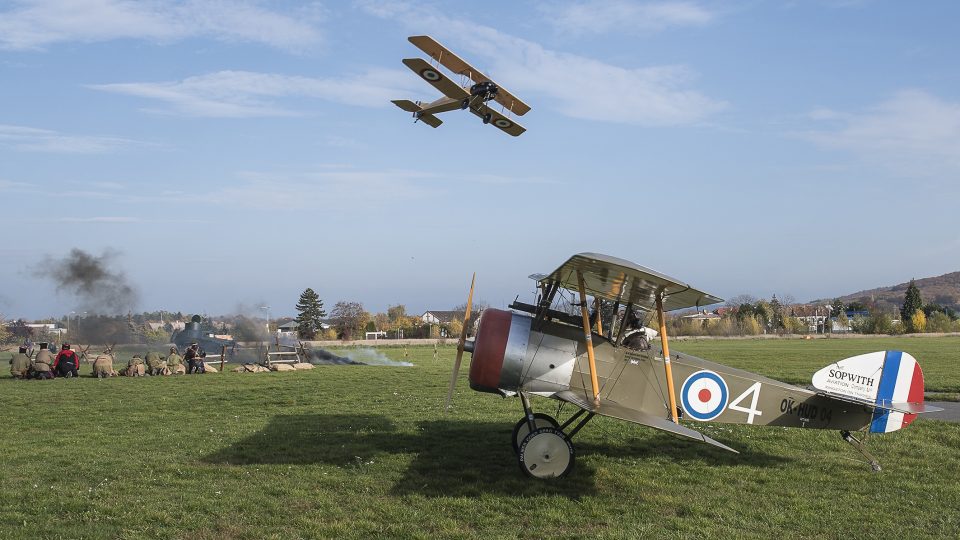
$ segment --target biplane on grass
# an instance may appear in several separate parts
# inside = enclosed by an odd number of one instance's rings
[[[442,113],[457,110],[468,110],[482,120],[484,124],[490,124],[511,136],[520,136],[526,129],[511,119],[510,115],[522,116],[530,110],[529,106],[445,47],[429,36],[410,36],[409,41],[426,53],[433,63],[420,58],[408,58],[401,61],[424,80],[441,92],[443,96],[429,103],[406,100],[392,100],[394,104],[413,115],[414,119],[435,128],[443,123],[436,115]],[[458,77],[459,82],[450,79],[440,70],[441,65]],[[500,112],[490,105],[491,101],[500,105]]]
[[[514,425],[513,443],[522,471],[535,478],[563,477],[573,468],[575,455],[572,438],[597,414],[640,424],[733,452],[737,451],[691,427],[701,422],[711,422],[835,430],[865,457],[875,472],[881,468],[855,433],[888,433],[908,426],[919,413],[941,410],[924,404],[924,385],[921,367],[909,353],[883,350],[837,361],[814,373],[811,388],[803,388],[685,354],[671,354],[663,312],[718,303],[722,300],[673,278],[622,259],[594,253],[575,254],[550,274],[530,276],[537,281],[539,292],[534,305],[515,301],[510,310],[487,309],[482,312],[474,339],[465,340],[474,287],[472,283],[446,404],[449,408],[464,350],[472,354],[468,378],[472,390],[519,398],[525,415]],[[531,396],[543,396],[574,405],[579,410],[563,423],[532,408]],[[644,314],[656,315],[659,326],[659,348],[642,334]],[[603,321],[602,313],[614,314]]]

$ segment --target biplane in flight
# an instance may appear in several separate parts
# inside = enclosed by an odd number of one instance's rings
[[[409,58],[401,60],[404,64],[442,93],[443,97],[427,104],[405,100],[392,100],[394,104],[413,115],[415,122],[420,121],[434,128],[443,124],[436,114],[457,110],[467,110],[481,118],[484,124],[491,124],[509,135],[520,136],[526,129],[507,116],[511,114],[522,116],[530,110],[529,106],[429,36],[410,36],[409,41],[426,53],[435,64],[419,58]],[[457,83],[443,74],[439,66],[445,67],[461,79]],[[488,105],[491,100],[501,105],[501,112]]]
[[[534,275],[539,291],[534,305],[515,301],[508,310],[484,309],[473,340],[466,339],[474,286],[471,282],[463,333],[459,343],[446,403],[449,408],[464,350],[472,354],[468,378],[472,389],[520,399],[524,413],[513,429],[513,445],[523,472],[535,478],[563,477],[573,468],[575,454],[572,439],[596,414],[636,423],[732,451],[737,451],[690,427],[702,422],[711,422],[835,430],[865,457],[875,472],[881,470],[878,462],[852,432],[887,433],[908,426],[919,413],[941,410],[924,404],[923,374],[917,361],[908,353],[890,350],[860,355],[831,363],[814,374],[811,388],[803,388],[685,354],[670,353],[664,311],[711,305],[723,300],[682,282],[623,259],[594,253],[575,254],[550,274]],[[551,416],[532,410],[531,396],[544,396],[576,406],[577,411],[561,424]],[[659,348],[641,335],[643,314],[656,314],[659,325]],[[615,314],[602,321],[602,313]]]

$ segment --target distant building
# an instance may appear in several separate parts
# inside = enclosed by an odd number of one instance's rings
[[[462,316],[462,312],[453,310],[447,311],[431,310],[426,312],[420,317],[424,324],[447,324]]]
[[[692,314],[681,316],[685,320],[706,322],[708,323],[712,321],[719,321],[722,317],[715,313],[709,312],[705,311],[699,311]]]

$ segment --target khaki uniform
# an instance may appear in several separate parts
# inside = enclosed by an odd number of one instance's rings
[[[18,378],[26,378],[28,375],[31,363],[29,357],[23,353],[16,353],[10,361],[11,369],[10,367],[11,376]]]
[[[166,364],[171,370],[175,370],[176,366],[181,366],[183,361],[182,357],[178,354],[172,351],[166,358]]]
[[[116,374],[113,369],[113,360],[112,356],[105,354],[101,354],[96,357],[93,366],[93,376],[99,378],[105,378],[117,375]]]
[[[139,355],[135,355],[128,363],[126,368],[122,369],[120,374],[126,376],[132,377],[143,376],[145,375],[145,367],[144,360]]]
[[[45,349],[41,349],[32,362],[30,368],[30,372],[31,376],[39,378],[52,378],[53,376],[52,369],[53,357],[49,350]]]
[[[158,353],[150,351],[146,355],[146,362],[150,375],[162,375],[167,373],[167,363],[162,359]]]

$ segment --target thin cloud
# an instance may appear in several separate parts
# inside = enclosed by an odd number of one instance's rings
[[[167,103],[169,112],[191,116],[236,118],[302,115],[301,111],[288,107],[281,102],[285,99],[298,98],[311,98],[362,107],[385,107],[390,99],[407,92],[415,86],[408,76],[399,70],[372,68],[362,73],[336,78],[316,78],[244,71],[223,71],[191,77],[180,81],[100,84],[89,86],[97,90],[136,96]]]
[[[139,218],[124,216],[97,216],[93,217],[68,217],[60,218],[56,221],[64,223],[118,223],[122,224],[140,222]]]
[[[549,50],[534,42],[465,20],[450,18],[424,7],[398,2],[366,1],[359,5],[372,15],[398,21],[411,28],[431,32],[443,40],[449,39],[456,48],[488,63],[496,80],[524,99],[526,93],[544,95],[553,108],[568,116],[591,120],[652,126],[693,124],[725,108],[725,104],[688,87],[696,75],[686,66],[672,65],[631,68],[618,66],[579,55]]]
[[[286,50],[297,51],[313,47],[321,41],[321,34],[311,23],[317,20],[316,10],[305,9],[295,13],[285,14],[263,8],[254,2],[235,0],[202,1],[190,0],[176,2],[155,0],[20,0],[12,7],[0,13],[0,49],[17,50],[41,49],[54,44],[68,42],[99,42],[120,39],[137,39],[168,43],[190,38],[203,37],[226,41],[252,42]]]
[[[550,4],[542,7],[543,12],[558,31],[569,34],[597,34],[612,31],[639,33],[659,31],[672,27],[695,26],[704,26],[716,19],[713,13],[697,3],[684,1],[642,2],[631,0],[589,0],[570,4]]]
[[[144,144],[133,140],[115,137],[66,135],[56,131],[22,126],[8,125],[0,125],[0,147],[7,147],[18,151],[67,154],[101,154]]]
[[[896,169],[909,174],[955,174],[960,172],[960,102],[949,102],[924,91],[912,89],[898,92],[888,99],[862,112],[837,112],[819,108],[811,113],[811,119],[831,125],[805,132],[798,135],[823,147],[850,152],[869,162]]]

